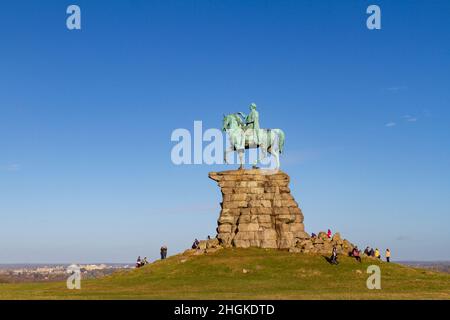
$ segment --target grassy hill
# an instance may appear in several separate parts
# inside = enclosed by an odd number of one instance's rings
[[[330,265],[321,255],[296,254],[283,251],[252,248],[250,249],[225,249],[212,254],[199,256],[182,254],[171,257],[164,261],[158,261],[140,269],[127,271],[121,271],[102,279],[83,281],[81,290],[68,290],[64,283],[0,284],[0,299],[450,299],[450,275],[421,269],[380,262],[370,258],[363,259],[361,264],[348,257],[341,257],[339,266]],[[368,290],[365,285],[369,275],[365,271],[370,264],[378,264],[381,269],[381,290]]]

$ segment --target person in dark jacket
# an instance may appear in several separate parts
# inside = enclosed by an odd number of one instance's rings
[[[332,254],[330,258],[331,265],[332,264],[336,264],[336,265],[338,264],[337,257],[337,251],[336,246],[333,246]]]
[[[162,261],[164,259],[166,259],[167,255],[167,246],[162,246],[160,250],[161,257]]]
[[[370,256],[370,249],[368,245],[364,251],[364,253],[366,256]]]

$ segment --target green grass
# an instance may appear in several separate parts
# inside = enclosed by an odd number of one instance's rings
[[[173,256],[164,261],[158,261],[140,269],[128,271],[121,271],[102,279],[83,281],[81,290],[67,290],[64,282],[46,283],[0,284],[0,299],[450,299],[450,275],[393,264],[383,263],[370,258],[363,259],[361,264],[350,258],[341,257],[339,266],[329,265],[321,255],[296,254],[283,251],[252,248],[250,249],[225,249],[212,254],[200,256],[182,255]],[[368,290],[366,286],[367,275],[366,270],[370,264],[378,264],[381,269],[381,290]],[[249,273],[244,273],[242,269],[247,269]]]

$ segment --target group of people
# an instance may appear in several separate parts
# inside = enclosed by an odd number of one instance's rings
[[[139,268],[149,263],[146,256],[142,260],[140,256],[138,256],[136,263],[136,268]],[[167,246],[164,245],[160,248],[160,252],[161,260],[163,260],[167,258],[167,254],[168,250]],[[195,240],[192,246],[192,249],[197,249],[200,243],[198,239],[195,239]],[[211,238],[208,234],[207,239],[210,240],[211,240]]]
[[[332,233],[330,229],[328,229],[327,234],[326,232],[327,238],[331,239],[332,237]],[[311,238],[316,238],[317,236],[317,234],[316,233],[312,233],[311,236]]]
[[[377,258],[381,260],[381,254],[378,248],[374,249],[368,246],[364,251],[364,255],[369,257],[373,257]],[[361,259],[361,252],[356,245],[349,254],[349,256],[354,257],[358,262],[362,262]],[[330,263],[334,264],[338,264],[337,257],[337,250],[336,246],[333,246],[331,257],[329,259]],[[388,248],[385,253],[386,262],[390,262],[391,254],[390,249]],[[331,239],[332,237],[332,233],[330,229],[328,229],[326,234],[327,238]],[[314,233],[312,233],[310,238],[315,238],[318,236]]]
[[[378,248],[374,249],[367,246],[365,250],[364,249],[364,254],[369,257],[373,257],[377,258],[381,260],[381,256],[380,252]],[[349,254],[350,256],[355,258],[358,262],[362,263],[361,256],[361,252],[356,245]],[[329,259],[331,264],[338,264],[337,255],[338,255],[336,246],[333,246],[331,257]],[[146,256],[142,259],[138,256],[136,264],[136,268],[139,268],[149,263]],[[160,249],[161,260],[167,259],[167,250],[168,252],[167,246],[163,245]],[[389,247],[385,252],[386,261],[390,262],[391,253]],[[195,239],[192,245],[192,249],[197,249],[200,243],[198,239]],[[328,229],[327,236],[329,238],[331,238],[331,231],[332,230]],[[208,236],[208,240],[211,240],[210,236]],[[316,236],[313,232],[312,237]]]
[[[145,257],[142,259],[141,260],[141,256],[138,256],[136,263],[136,268],[139,268],[144,266],[148,264],[149,263],[147,259],[147,257]],[[163,245],[160,249],[161,260],[166,259],[167,255],[167,250],[168,252],[167,246]]]
[[[192,245],[192,249],[198,249],[199,244],[199,240],[197,239],[195,239]]]
[[[359,251],[357,246],[355,246],[351,252],[349,254],[350,256],[355,258],[357,261],[361,263],[362,262],[360,254],[360,251]],[[336,264],[337,265],[339,263],[337,259],[337,250],[336,246],[333,246],[332,253],[332,254],[329,260],[331,261],[328,261],[332,264]]]
[[[378,248],[375,249],[367,247],[364,251],[364,255],[377,258],[381,260],[381,256],[380,252]],[[350,256],[355,258],[358,262],[362,263],[361,256],[361,252],[356,245],[349,254]],[[331,257],[329,259],[331,264],[338,264],[337,257],[337,250],[336,246],[333,246]],[[391,255],[390,249],[386,249],[386,255],[385,253],[386,260],[389,264]]]
[[[144,259],[141,259],[141,258],[139,255],[136,262],[136,268],[138,268],[142,267],[147,264],[149,263],[146,256],[145,258],[144,256]]]
[[[199,244],[200,244],[199,240],[196,238],[193,243],[191,248],[193,249],[197,249],[199,248]],[[207,237],[207,240],[211,240],[211,238],[209,234]]]
[[[373,257],[377,258],[381,260],[381,254],[378,248],[377,248],[374,250],[373,248],[369,248],[369,246],[368,245],[364,251],[364,254],[369,257]],[[386,262],[390,262],[391,253],[389,248],[387,248],[385,252],[385,254]]]

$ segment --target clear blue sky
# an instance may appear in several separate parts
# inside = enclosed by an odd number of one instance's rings
[[[209,171],[223,170],[225,166],[174,166],[170,160],[171,132],[177,128],[193,128],[193,120],[202,120],[205,128],[220,127],[223,112],[247,111],[250,102],[257,102],[262,127],[283,128],[287,137],[282,167],[292,178],[291,188],[304,213],[308,233],[331,228],[362,247],[392,248],[393,259],[431,259],[450,260],[450,126],[450,3],[446,1],[171,1],[89,1],[3,1],[0,12],[0,263],[21,262],[57,262],[134,261],[137,255],[156,258],[162,244],[168,245],[170,254],[188,248],[194,239],[214,235],[221,196],[216,183],[206,177]],[[382,9],[382,31],[369,31],[366,27],[366,6],[376,3]],[[82,31],[69,31],[66,27],[66,7],[75,2],[82,10]]]

